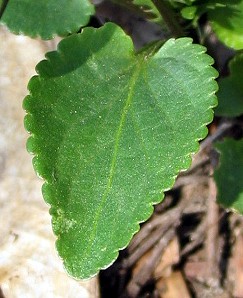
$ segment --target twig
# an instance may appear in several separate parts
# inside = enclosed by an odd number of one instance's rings
[[[203,156],[203,158],[200,150],[194,157],[191,167],[187,170],[185,172],[181,172],[179,176],[179,177],[191,175],[195,173],[196,171],[209,164],[210,164],[210,160],[208,156]]]
[[[152,275],[152,273],[154,269],[158,263],[163,252],[169,243],[174,237],[176,232],[176,228],[179,224],[179,219],[178,221],[174,223],[174,227],[168,230],[166,233],[160,240],[154,248],[152,252],[152,254],[143,267],[143,270],[139,271],[138,274],[133,277],[129,283],[127,287],[127,292],[130,297],[138,297],[140,291],[143,286],[148,282]]]
[[[224,136],[227,131],[235,125],[235,121],[226,121],[228,122],[224,122],[218,126],[216,132],[209,136],[203,141],[201,143],[199,152],[195,155],[195,159],[192,163],[191,167],[186,171],[185,172],[181,172],[177,179],[176,183],[175,183],[174,187],[179,187],[182,185],[186,184],[187,180],[180,180],[183,178],[193,174],[199,169],[209,164],[211,159],[207,156],[206,157],[202,157],[204,153],[205,154],[204,150],[208,147],[213,145],[212,144],[223,136]]]
[[[189,176],[179,176],[176,181],[173,187],[173,189],[182,187],[183,186],[191,184],[189,185],[191,185],[199,183],[207,182],[208,180],[208,176],[204,175],[191,175]]]
[[[150,240],[150,244],[154,245],[155,242],[159,240],[161,236],[166,232],[181,215],[183,211],[186,207],[188,204],[188,200],[184,199],[182,200],[181,200],[177,206],[156,217],[152,218],[148,223],[144,224],[139,233],[135,235],[129,247],[130,257],[128,258],[133,258],[132,255],[137,250],[144,251],[144,253],[152,246],[146,248],[146,250],[139,247],[142,247],[144,242],[146,243],[148,241],[148,237],[154,238],[156,238],[151,241]],[[126,260],[124,264],[130,264],[130,261]],[[154,234],[151,232],[155,230],[157,231]]]
[[[234,121],[226,121],[228,122],[223,122],[223,123],[219,125],[216,131],[216,132],[209,136],[203,141],[201,142],[200,147],[200,151],[202,151],[208,147],[210,146],[221,137],[231,128],[232,128],[235,123]]]
[[[158,228],[150,234],[150,236],[142,245],[138,246],[136,250],[132,253],[130,253],[130,256],[126,259],[123,261],[123,265],[122,266],[126,268],[132,267],[140,258],[162,238],[166,232],[167,231],[168,231],[169,226],[167,223],[166,227],[162,228]]]
[[[182,257],[186,256],[189,253],[194,249],[203,243],[205,239],[205,233],[207,225],[207,221],[205,220],[203,220],[192,234],[191,234],[190,238],[191,242],[188,243],[181,252],[180,255]]]
[[[194,160],[191,166],[187,171],[183,172],[181,172],[179,177],[186,176],[193,174],[196,170],[208,164],[209,164],[210,160],[208,156],[201,158],[199,158],[207,147],[212,146],[212,144],[223,136],[224,136],[227,131],[235,125],[235,121],[228,121],[220,124],[215,132],[211,135],[201,142],[199,152],[195,155],[196,159],[200,159],[198,161]]]
[[[208,226],[207,230],[205,243],[207,260],[208,266],[208,277],[211,277],[208,282],[213,286],[219,286],[220,279],[219,264],[218,240],[219,236],[218,226],[219,218],[219,208],[216,202],[216,186],[213,178],[210,178],[209,183],[209,194],[208,203],[207,222],[207,226]]]
[[[148,223],[144,224],[139,233],[135,235],[129,247],[129,252],[131,253],[137,249],[145,239],[147,242],[147,237],[151,235],[151,232],[159,227],[162,228],[161,233],[163,236],[163,232],[168,229],[168,228],[176,217],[180,214],[180,209],[182,208],[177,206],[170,210],[150,220]]]

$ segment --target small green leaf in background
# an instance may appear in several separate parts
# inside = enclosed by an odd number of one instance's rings
[[[235,56],[230,62],[229,67],[230,71],[230,75],[228,77],[220,79],[218,83],[219,83],[218,99],[219,103],[215,111],[216,115],[220,116],[235,117],[240,116],[243,112],[243,52]]]
[[[116,25],[108,23],[99,29],[87,28],[79,34],[66,38],[59,44],[58,51],[46,54],[47,60],[40,62],[37,67],[38,76],[31,79],[29,85],[30,95],[24,100],[24,107],[28,114],[25,120],[26,128],[32,135],[28,142],[28,149],[35,154],[33,164],[38,174],[45,179],[43,194],[45,199],[51,206],[53,229],[58,238],[57,248],[69,273],[76,278],[88,278],[112,263],[118,255],[118,250],[127,246],[131,238],[139,229],[139,224],[147,219],[152,213],[154,204],[162,200],[164,191],[171,188],[179,171],[190,166],[192,153],[198,151],[198,141],[206,136],[207,132],[206,124],[212,121],[213,115],[212,109],[216,104],[215,92],[218,87],[214,79],[218,73],[210,66],[213,62],[212,58],[205,54],[205,47],[192,44],[191,38],[172,39],[166,42],[162,48],[152,56],[151,50],[135,53],[131,39]]]
[[[151,0],[128,0],[124,1],[116,0],[110,0],[113,2],[122,6],[124,6],[136,11],[141,14],[141,16],[147,19],[156,23],[163,23],[161,16],[159,12],[156,7]]]
[[[209,12],[215,9],[215,13],[221,13],[221,11],[216,9],[220,8],[224,8],[230,5],[232,6],[234,4],[238,4],[240,0],[197,0],[199,1],[194,1],[186,3],[188,5],[181,8],[181,14],[185,19],[192,20],[194,19],[197,22],[200,17],[204,14]]]
[[[219,39],[229,47],[236,49],[236,50],[243,49],[243,0],[237,0],[232,1],[221,1],[228,3],[223,7],[219,7],[213,10],[210,10],[208,14],[209,20],[211,23],[214,31]]]
[[[197,6],[187,6],[189,7],[184,7],[181,11],[182,18],[183,17],[186,19],[191,20],[195,18],[198,8]]]
[[[237,211],[243,214],[243,139],[239,140],[239,141],[228,139],[223,142],[216,145],[216,148],[221,152],[220,159],[220,165],[214,174],[218,190],[218,202],[224,206],[224,207],[232,209]]]
[[[14,34],[24,34],[33,37],[40,37],[43,39],[52,39],[55,35],[64,36],[77,31],[88,23],[90,16],[94,13],[94,9],[89,0],[40,0],[36,1],[30,0],[9,0],[5,10],[1,19],[1,23],[5,24]]]
[[[186,19],[190,20],[194,20],[196,25],[196,23],[201,16],[207,12],[212,9],[214,9],[219,6],[222,7],[222,5],[217,2],[219,1],[209,0],[206,1],[204,0],[200,1],[196,1],[195,3],[191,3],[181,9],[181,15]]]
[[[149,19],[157,23],[161,23],[162,21],[162,20],[161,16],[159,12],[151,0],[132,0],[132,1],[135,5],[140,6],[143,11],[150,16]]]

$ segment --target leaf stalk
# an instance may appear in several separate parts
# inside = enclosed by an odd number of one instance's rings
[[[176,19],[176,17],[174,13],[165,0],[152,0],[153,4],[155,5],[162,17],[164,21],[174,37],[180,37],[184,36],[184,33],[180,25]]]

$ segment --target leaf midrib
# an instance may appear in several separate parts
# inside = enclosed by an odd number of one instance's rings
[[[120,140],[125,121],[131,104],[134,91],[135,84],[141,70],[142,66],[142,60],[144,59],[139,59],[138,64],[137,62],[136,68],[133,75],[132,76],[130,82],[130,86],[127,98],[125,102],[124,108],[123,108],[119,124],[115,137],[115,141],[113,155],[111,162],[110,170],[107,182],[106,190],[105,190],[101,199],[101,201],[95,213],[94,222],[94,226],[90,235],[90,236],[84,255],[90,254],[93,241],[94,241],[97,231],[99,219],[102,213],[103,208],[107,200],[109,192],[110,192],[112,185],[113,180],[115,173],[116,164]]]

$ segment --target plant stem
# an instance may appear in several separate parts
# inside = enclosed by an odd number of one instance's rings
[[[1,19],[4,12],[7,6],[9,0],[3,0],[2,4],[0,8],[0,19]]]
[[[172,10],[168,5],[165,0],[152,0],[153,3],[156,7],[160,13],[164,21],[174,37],[179,37],[184,36],[184,33],[180,25],[176,19],[174,12]]]

